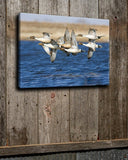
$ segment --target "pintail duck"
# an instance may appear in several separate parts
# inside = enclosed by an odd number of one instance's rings
[[[96,33],[96,29],[94,29],[90,28],[87,35],[81,34],[76,35],[80,37],[85,37],[89,39],[89,41],[94,41],[101,38],[102,37],[104,36],[102,35],[98,35],[97,37]]]
[[[44,44],[46,43],[39,43],[39,45],[41,45],[45,51],[50,57],[51,62],[54,62],[56,58],[57,50],[59,47],[59,46],[55,40],[51,39],[50,43]],[[51,50],[50,51],[50,49],[51,49]]]
[[[78,46],[75,34],[74,30],[72,30],[71,37],[71,48],[67,49],[65,49],[65,51],[73,54],[74,55],[76,55],[81,52],[85,52],[83,51],[82,50],[78,48]]]
[[[97,48],[102,48],[102,46],[97,44],[94,42],[90,42],[87,44],[80,43],[80,44],[85,46],[89,48],[88,51],[88,55],[87,56],[89,60],[93,55],[93,53],[96,49]]]
[[[60,41],[63,42],[65,43],[61,44],[61,48],[70,48],[71,46],[71,41],[70,34],[68,29],[67,27],[64,34],[64,38],[62,38],[64,39],[60,38],[65,41]]]
[[[30,36],[30,39],[34,39],[44,43],[49,43],[51,41],[50,34],[46,32],[43,32],[43,37],[39,38],[38,38],[34,36]]]

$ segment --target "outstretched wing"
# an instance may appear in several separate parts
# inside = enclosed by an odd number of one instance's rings
[[[64,44],[64,37],[60,37],[57,39],[57,43],[60,44]]]
[[[50,34],[46,32],[41,33],[43,34],[43,37],[48,38],[50,38]]]
[[[96,36],[96,29],[90,28],[88,32],[89,36],[90,35]]]
[[[50,43],[53,45],[57,45],[58,47],[58,43],[53,39],[52,38]]]
[[[71,42],[72,48],[78,48],[78,46],[75,34],[74,30],[72,30],[71,35]]]
[[[50,58],[51,62],[54,62],[56,58],[57,50],[56,49],[52,49],[50,53],[51,54]]]
[[[64,35],[64,39],[65,43],[69,43],[70,41],[70,36],[68,28],[66,28]]]
[[[49,55],[50,55],[50,51],[49,47],[46,46],[42,46],[45,52]]]
[[[93,55],[93,51],[90,47],[88,50],[88,55],[87,56],[89,60]]]

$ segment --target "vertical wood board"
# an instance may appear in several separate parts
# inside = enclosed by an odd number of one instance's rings
[[[5,12],[6,10],[5,1],[3,0],[0,3],[0,146],[2,145],[6,145],[6,47],[5,43],[6,31],[5,26],[6,20],[6,16],[5,18],[6,12]]]
[[[93,140],[97,140],[98,134],[98,88],[96,87],[80,87],[78,88],[71,88],[70,91],[70,133],[71,141],[76,141]],[[98,18],[98,0],[90,0],[92,1],[84,0],[77,0],[75,1],[71,0],[70,3],[70,16],[84,17],[93,18]]]
[[[51,89],[43,90],[39,91],[39,96],[38,94],[39,100],[39,143],[49,143],[64,142],[68,142],[69,140],[69,89],[65,89],[64,88],[60,89]],[[69,6],[68,7],[69,1],[70,0],[39,0],[39,12],[40,14],[59,15],[68,16]],[[43,30],[43,25],[42,28]]]
[[[21,12],[33,12],[38,13],[38,1],[32,0],[8,0],[6,1],[7,15],[6,13],[7,17],[6,16],[7,22],[6,26],[7,32],[6,42],[7,44],[7,85],[7,121],[8,145],[28,144],[32,144],[37,143],[37,92],[32,90],[28,91],[27,90],[21,91],[23,90],[18,90],[17,85],[17,79],[18,75],[17,66],[18,61],[17,63],[18,58],[17,54],[18,48],[17,49],[18,44],[17,39],[18,41],[17,32],[17,15]]]
[[[127,86],[128,80],[128,69],[127,64],[128,60],[127,51],[127,43],[128,39],[127,34],[127,2],[126,0],[118,1],[113,0],[109,2],[109,1],[104,0],[104,1],[99,0],[99,18],[109,18],[110,20],[110,84],[108,88],[101,89],[100,93],[99,94],[99,123],[100,121],[99,129],[99,133],[101,138],[105,139],[109,138],[114,139],[119,138],[123,138],[127,137],[127,98],[128,90]],[[102,108],[103,106],[104,110]],[[103,129],[104,126],[104,131]]]

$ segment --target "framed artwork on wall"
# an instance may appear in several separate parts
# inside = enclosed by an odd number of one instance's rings
[[[34,14],[24,13],[20,13],[19,18],[19,32],[18,73],[18,88],[40,88],[63,87],[69,87],[88,86],[105,85],[109,85],[109,20],[105,19],[99,19],[76,17],[59,16],[49,15]]]

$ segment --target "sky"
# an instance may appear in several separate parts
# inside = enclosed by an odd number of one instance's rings
[[[24,13],[20,13],[20,20],[23,21],[31,21],[44,22],[59,23],[74,23],[93,25],[104,25],[109,26],[109,20],[107,19],[100,19],[88,18],[78,17],[62,16],[48,15],[36,14]]]

